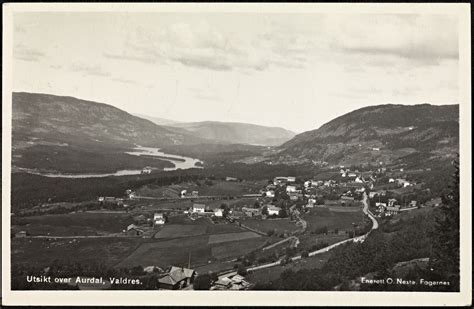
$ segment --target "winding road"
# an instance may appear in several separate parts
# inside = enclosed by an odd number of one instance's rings
[[[327,252],[343,244],[350,242],[363,242],[371,232],[373,230],[378,229],[379,225],[374,215],[370,212],[369,207],[367,195],[364,191],[363,201],[362,201],[364,205],[363,210],[364,214],[366,214],[371,220],[373,224],[371,230],[367,233],[363,235],[341,241],[326,247],[309,253],[309,256],[314,256],[322,253]],[[281,265],[281,260],[271,263],[256,266],[247,268],[248,271],[252,271],[271,267]],[[295,261],[301,259],[301,255],[291,258],[291,261]]]

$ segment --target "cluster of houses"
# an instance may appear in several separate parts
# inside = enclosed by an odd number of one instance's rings
[[[376,202],[375,205],[380,215],[384,214],[386,216],[390,216],[395,215],[399,213],[404,210],[417,208],[418,204],[417,200],[413,200],[404,208],[402,208],[397,199],[393,198],[389,198],[387,202]],[[384,192],[382,189],[381,191],[377,191],[380,195],[378,196],[383,196]]]
[[[152,168],[150,167],[146,167],[141,170],[141,174],[151,174],[152,170]]]
[[[211,290],[247,290],[251,285],[243,276],[236,274],[232,276],[219,278],[216,282],[214,282],[211,288]]]
[[[108,203],[110,204],[114,204],[118,206],[122,206],[126,207],[125,203],[124,205],[124,198],[108,197],[101,196],[97,198],[97,201],[102,204]]]
[[[219,217],[223,217],[224,213],[223,209],[219,208],[215,208],[211,210],[209,207],[204,204],[196,203],[194,203],[192,207],[184,212],[185,214],[189,214],[192,218],[194,216],[205,215]]]
[[[160,274],[158,279],[159,289],[172,290],[190,289],[194,281],[198,274],[194,269],[176,266],[172,266],[169,270]],[[226,277],[221,277],[216,281],[212,282],[211,290],[247,290],[251,285],[243,276],[236,274]],[[153,266],[145,267],[144,271],[150,273],[156,271],[157,267]]]
[[[199,192],[197,191],[193,191],[189,192],[186,190],[182,190],[180,193],[180,197],[183,198],[197,198],[199,196]]]

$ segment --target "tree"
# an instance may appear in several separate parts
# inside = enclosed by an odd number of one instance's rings
[[[193,285],[193,289],[196,290],[209,290],[211,286],[212,281],[211,276],[210,274],[201,274],[203,275],[198,275],[194,280]]]
[[[223,213],[223,217],[227,217],[227,216],[229,212],[229,207],[226,203],[222,203],[224,204],[221,204],[220,208],[224,211],[221,212]]]
[[[262,215],[268,215],[268,208],[269,207],[265,206],[263,207],[261,213],[262,211]]]
[[[242,276],[243,276],[247,275],[247,271],[245,267],[243,267],[245,266],[241,264],[238,266],[237,273]]]
[[[213,272],[211,272],[210,275],[211,280],[214,282],[216,282],[218,280],[218,276],[217,273]]]
[[[440,212],[436,218],[436,224],[433,235],[433,242],[431,256],[430,260],[431,266],[435,272],[442,274],[452,280],[455,289],[459,290],[459,264],[460,258],[459,254],[460,246],[459,196],[459,156],[453,163],[455,170],[453,177],[453,182],[450,188],[450,192],[443,196],[443,203],[441,207]]]
[[[284,218],[288,216],[287,213],[286,209],[284,208],[282,208],[279,212],[279,216],[280,218]]]

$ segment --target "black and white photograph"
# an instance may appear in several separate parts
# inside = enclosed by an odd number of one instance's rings
[[[393,4],[389,5],[340,3],[260,4],[157,4],[38,4],[4,4],[2,184],[3,241],[2,284],[4,302],[28,304],[23,296],[38,291],[64,297],[66,303],[94,301],[80,295],[102,292],[113,305],[126,295],[146,295],[148,304],[161,305],[201,297],[195,304],[250,304],[250,296],[267,305],[281,297],[281,303],[319,305],[326,292],[334,301],[327,304],[349,304],[354,291],[373,298],[385,291],[380,303],[441,299],[438,304],[468,304],[471,299],[471,265],[470,6],[466,4]]]

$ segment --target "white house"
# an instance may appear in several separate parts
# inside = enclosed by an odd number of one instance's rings
[[[142,169],[141,173],[144,174],[151,174],[151,170],[152,172],[151,168],[146,168]]]
[[[354,181],[354,182],[359,183],[363,183],[363,181],[361,177],[357,176]]]
[[[153,222],[156,225],[161,225],[165,224],[165,219],[163,214],[161,213],[154,213]]]
[[[311,181],[307,180],[309,181],[305,181],[304,183],[304,187],[307,188],[311,186]]]
[[[279,215],[279,213],[281,209],[280,207],[272,206],[274,205],[270,205],[267,207],[268,211],[268,215]]]
[[[265,192],[266,197],[270,197],[271,198],[275,197],[275,192],[273,190],[269,190]]]
[[[398,178],[400,179],[396,179],[397,182],[399,186],[405,187],[410,186],[410,182],[404,179]]]
[[[396,181],[392,178],[390,178],[388,182],[390,183],[394,183]]]
[[[292,192],[296,192],[296,187],[294,186],[287,186],[286,188],[286,192],[288,193]]]
[[[206,206],[204,204],[200,204],[194,203],[196,204],[193,204],[192,212],[195,213],[204,213],[205,211]]]
[[[223,217],[223,209],[219,208],[215,208],[217,209],[214,209],[214,216],[219,217]]]
[[[314,199],[310,198],[309,200],[308,198],[308,204],[305,206],[309,208],[313,208],[316,203],[316,199]]]

